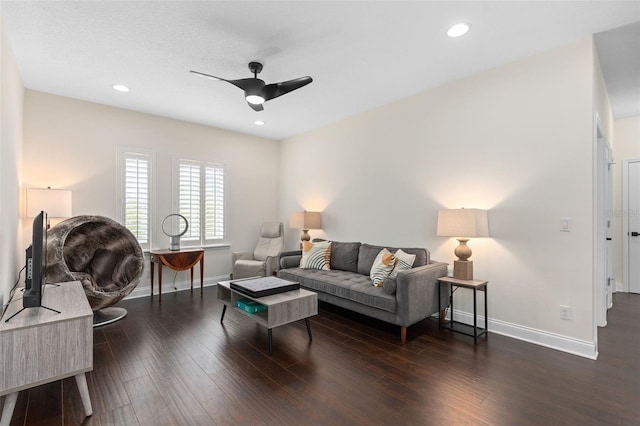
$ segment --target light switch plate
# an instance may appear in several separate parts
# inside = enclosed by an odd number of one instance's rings
[[[570,232],[571,230],[571,218],[569,217],[561,217],[560,220],[560,231],[565,232]]]

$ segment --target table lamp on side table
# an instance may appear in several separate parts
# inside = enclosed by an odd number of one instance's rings
[[[438,213],[437,236],[456,237],[460,244],[456,248],[454,252],[458,259],[454,261],[454,268],[453,277],[457,279],[466,280],[473,280],[473,262],[467,259],[471,258],[472,250],[466,245],[470,237],[489,237],[488,215],[486,210],[476,209],[463,209],[452,209],[440,210]]]
[[[292,212],[290,218],[290,228],[297,229],[302,229],[301,241],[310,241],[310,236],[308,233],[309,229],[321,229],[321,219],[320,212],[311,212],[303,211],[301,212]]]

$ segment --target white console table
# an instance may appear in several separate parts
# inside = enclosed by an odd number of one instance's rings
[[[0,426],[9,426],[19,391],[74,376],[79,389],[86,415],[92,415],[92,409],[85,374],[93,369],[93,333],[92,322],[93,314],[80,282],[76,281],[54,285],[46,285],[42,305],[56,310],[61,313],[41,308],[27,308],[7,322],[5,321],[22,308],[21,292],[17,292],[0,322],[0,396],[6,395],[0,422]]]

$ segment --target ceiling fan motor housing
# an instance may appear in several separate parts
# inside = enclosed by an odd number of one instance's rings
[[[249,63],[248,66],[251,72],[254,73],[254,76],[262,71],[263,67],[263,65],[262,64],[258,62],[253,61]]]

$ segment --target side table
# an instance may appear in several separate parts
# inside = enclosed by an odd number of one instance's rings
[[[159,302],[161,302],[162,288],[162,264],[173,270],[180,271],[191,269],[191,292],[193,289],[193,268],[199,261],[200,265],[201,298],[203,294],[204,254],[204,249],[198,248],[196,249],[186,249],[174,251],[168,250],[150,250],[151,264],[150,262],[151,269],[150,273],[151,285],[151,296],[153,296],[154,276],[154,263],[158,263],[158,280]]]
[[[488,316],[487,291],[488,281],[476,280],[462,280],[450,277],[441,277],[439,280],[438,294],[439,306],[439,312],[442,312],[441,299],[441,285],[450,285],[451,301],[451,306],[450,321],[446,324],[439,323],[440,328],[445,328],[450,330],[456,332],[470,336],[474,338],[474,344],[477,343],[477,339],[488,332]],[[467,288],[473,290],[473,326],[463,323],[454,320],[454,314],[453,291],[458,288]],[[479,328],[477,322],[477,291],[484,291],[484,328]]]

